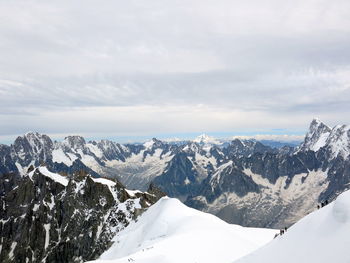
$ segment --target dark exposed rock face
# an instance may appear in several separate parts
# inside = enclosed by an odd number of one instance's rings
[[[181,153],[176,154],[167,167],[165,172],[160,176],[156,177],[153,182],[156,186],[157,185],[165,192],[170,196],[179,198],[183,200],[187,198],[188,195],[192,195],[198,192],[198,188],[200,184],[198,181],[198,175],[191,162],[187,157],[187,155],[183,152],[179,152]]]
[[[0,174],[4,174],[12,172],[17,171],[17,168],[11,157],[11,147],[6,145],[0,145],[0,156],[3,158],[0,158]]]
[[[245,156],[243,157],[246,157],[255,153],[276,152],[278,151],[268,146],[263,145],[262,143],[256,141],[250,140],[243,141],[238,139],[234,139],[224,150],[224,154],[229,157],[229,159]]]
[[[53,141],[46,135],[35,133],[28,133],[23,136],[18,137],[15,141],[11,148],[11,156],[13,160],[23,167],[28,166],[31,164],[36,165],[40,165],[40,162],[45,162],[48,160],[52,159]]]
[[[127,190],[118,182],[114,182],[104,179],[95,179],[89,176],[84,172],[76,173],[69,178],[58,175],[59,180],[46,175],[47,170],[40,168],[34,170],[24,177],[17,177],[13,174],[3,175],[0,180],[0,262],[81,262],[97,258],[103,252],[111,245],[111,240],[115,234],[127,226],[131,220],[135,220],[140,214],[162,196],[162,192],[153,187],[149,193],[138,192],[134,193]]]

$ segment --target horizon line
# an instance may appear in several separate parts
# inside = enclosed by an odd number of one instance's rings
[[[154,138],[166,142],[172,142],[191,141],[201,136],[205,135],[211,138],[226,141],[237,139],[245,140],[254,139],[258,141],[269,140],[279,142],[291,143],[294,142],[300,142],[304,139],[306,132],[288,132],[283,129],[272,129],[276,132],[244,132],[211,132],[205,133],[201,132],[179,133],[167,133],[151,135],[114,135],[105,133],[104,136],[92,133],[53,133],[31,132],[31,131],[18,135],[19,134],[7,135],[0,135],[0,144],[11,145],[18,137],[22,137],[29,133],[37,133],[49,136],[54,141],[61,142],[68,136],[82,136],[87,142],[94,141],[109,140],[120,144],[137,143],[143,143],[151,140]],[[277,133],[278,130],[284,130],[284,133]]]

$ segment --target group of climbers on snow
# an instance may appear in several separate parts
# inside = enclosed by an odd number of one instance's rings
[[[274,238],[276,238],[278,236],[282,236],[286,231],[287,233],[287,227],[280,229],[280,232],[275,234]],[[317,205],[317,209],[323,208],[325,206],[329,204],[328,200],[326,199],[324,202],[320,202],[322,203]]]
[[[328,205],[328,200],[325,200],[323,203],[322,201],[320,205],[317,205],[318,210],[319,209],[327,205]]]
[[[278,237],[276,236],[281,236],[285,233],[287,232],[287,227],[285,227],[281,229],[280,228],[280,232],[275,234],[274,238]]]

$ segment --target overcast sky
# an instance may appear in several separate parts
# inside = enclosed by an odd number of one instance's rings
[[[306,131],[311,120],[316,116],[331,126],[338,124],[350,124],[350,0],[247,0],[243,1],[227,0],[165,0],[91,1],[87,0],[65,1],[12,1],[0,1],[0,141],[4,142],[28,131],[38,131],[58,137],[68,134],[81,134],[90,138],[117,138],[126,140],[156,136],[162,137],[189,136],[205,132],[213,135],[292,134],[301,135]]]

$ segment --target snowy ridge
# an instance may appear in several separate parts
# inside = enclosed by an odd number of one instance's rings
[[[38,168],[39,172],[53,180],[65,186],[67,186],[69,181],[67,178],[58,174],[50,172],[47,168],[47,167],[42,166]]]
[[[350,262],[350,255],[348,251],[350,246],[350,191],[347,191],[342,194],[332,203],[306,216],[290,228],[284,235],[277,238],[263,247],[255,251],[249,255],[235,262],[240,263],[254,263],[258,262],[265,263],[278,263],[282,262],[289,263],[293,263],[297,262],[304,263],[314,262],[325,263],[331,262],[344,263]]]
[[[341,156],[345,159],[349,156],[350,152],[350,126],[348,125],[341,125],[343,126],[338,125],[333,128],[328,138],[327,137],[326,145],[331,149],[332,157],[335,158],[340,155]]]
[[[275,230],[264,229],[246,228],[236,225],[230,225],[216,217],[187,207],[178,200],[169,198],[163,198],[152,206],[140,217],[138,221],[130,224],[126,229],[121,232],[113,239],[114,243],[111,248],[101,255],[100,259],[92,262],[100,263],[109,262],[128,262],[133,261],[142,263],[161,262],[165,263],[176,262],[196,262],[200,263],[211,262],[229,262],[239,258],[247,254],[273,239]]]

